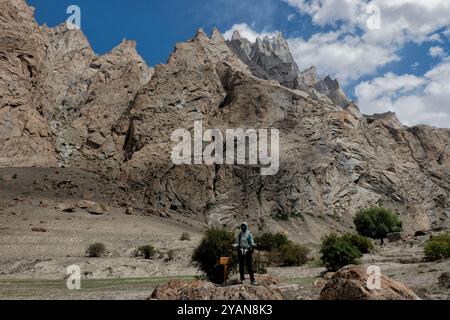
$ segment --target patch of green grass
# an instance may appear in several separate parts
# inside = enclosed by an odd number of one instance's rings
[[[82,290],[113,289],[122,290],[123,288],[130,287],[134,288],[139,287],[147,287],[147,288],[165,283],[171,280],[178,279],[188,281],[192,281],[197,278],[194,276],[179,276],[177,277],[166,277],[144,278],[121,278],[99,279],[81,279],[81,286]],[[68,290],[67,288],[65,279],[59,280],[36,280],[0,280],[0,286],[2,289],[32,289],[30,290],[39,289],[64,289]]]

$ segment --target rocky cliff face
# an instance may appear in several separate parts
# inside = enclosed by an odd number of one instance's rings
[[[27,166],[36,165],[47,166],[56,165],[56,154],[51,141],[51,132],[50,127],[44,116],[44,111],[50,98],[46,95],[41,85],[45,80],[47,66],[46,61],[47,49],[46,40],[39,27],[34,20],[32,9],[27,6],[24,1],[14,0],[1,0],[0,5],[1,9],[0,16],[1,26],[0,49],[0,143],[0,166]]]
[[[316,242],[324,232],[349,229],[354,213],[370,205],[381,204],[400,213],[408,231],[438,227],[449,223],[450,170],[450,130],[421,126],[410,128],[403,126],[393,114],[365,116],[345,96],[337,82],[328,77],[319,81],[314,67],[300,73],[284,39],[280,36],[251,43],[237,35],[227,42],[216,29],[210,37],[200,30],[192,40],[177,45],[167,64],[150,69],[137,53],[133,42],[125,41],[106,55],[97,56],[81,32],[60,26],[55,28],[39,27],[33,19],[33,13],[23,0],[0,0],[0,102],[0,166],[69,166],[92,170],[127,183],[142,192],[148,208],[189,216],[211,224],[233,225],[243,219],[257,225],[290,231],[296,237]],[[280,129],[280,170],[275,176],[261,176],[259,167],[240,165],[193,165],[175,166],[169,158],[174,144],[171,140],[172,131],[181,128],[192,130],[195,121],[202,121],[204,128]]]
[[[275,38],[266,37],[263,39],[257,38],[255,43],[251,43],[248,39],[242,38],[239,32],[235,30],[231,40],[226,42],[230,48],[249,68],[254,76],[268,80],[273,80],[288,88],[301,90],[307,93],[312,98],[327,103],[332,103],[344,107],[351,103],[342,90],[337,80],[333,80],[328,76],[318,81],[316,69],[314,66],[301,72],[291,53],[287,42],[279,32]]]
[[[125,41],[110,52],[102,56],[97,56],[80,30],[68,30],[65,24],[52,28],[38,26],[33,17],[33,10],[22,0],[0,1],[2,26],[0,71],[1,91],[0,128],[0,166],[47,166],[68,165],[99,169],[121,160],[124,137],[119,137],[113,134],[112,127],[121,115],[128,107],[135,94],[151,77],[153,69],[148,67],[136,51],[134,42]]]

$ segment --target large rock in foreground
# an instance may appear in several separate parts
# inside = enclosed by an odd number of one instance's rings
[[[149,299],[164,300],[283,300],[283,296],[280,290],[273,285],[276,284],[272,281],[262,281],[260,286],[244,285],[221,286],[205,281],[196,281],[190,282],[179,280],[171,280],[168,284],[157,287],[153,292]]]
[[[383,275],[381,277],[381,289],[377,290],[370,290],[367,286],[367,282],[368,276],[365,268],[356,266],[348,266],[341,269],[335,273],[325,286],[321,292],[320,297],[321,300],[420,300],[420,298],[410,289],[405,285],[399,282],[393,280]]]

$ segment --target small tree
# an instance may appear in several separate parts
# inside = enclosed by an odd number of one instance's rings
[[[194,251],[192,258],[192,260],[207,276],[211,281],[216,282],[216,267],[218,260],[222,257],[232,257],[232,268],[236,263],[236,254],[233,245],[235,241],[234,234],[223,228],[213,228],[206,231],[204,236],[199,245]]]
[[[87,252],[89,257],[101,257],[104,253],[106,250],[106,248],[104,244],[102,243],[94,243],[89,246]]]
[[[145,245],[138,248],[136,252],[136,256],[142,256],[146,259],[149,259],[156,254],[156,252],[153,246],[149,245]]]
[[[189,233],[187,232],[183,232],[181,236],[180,235],[180,240],[183,241],[190,241],[191,239],[191,237]]]
[[[446,259],[450,258],[450,235],[448,232],[447,234],[443,234],[436,236],[434,236],[427,241],[424,248],[424,252],[427,259],[432,261],[442,259]]]
[[[402,232],[402,224],[398,216],[391,211],[387,209],[380,207],[373,207],[360,212],[355,216],[354,221],[357,231],[361,235],[369,237],[373,239],[381,239],[381,244],[383,244],[384,240],[388,233],[397,232]]]
[[[368,238],[364,236],[357,234],[347,234],[343,236],[344,240],[348,242],[357,248],[362,253],[369,253],[373,251],[374,250],[374,246],[371,240],[371,239]]]
[[[339,237],[335,234],[331,234],[323,239],[323,240],[320,252],[322,253],[321,259],[328,270],[332,271],[336,271],[343,267],[347,265],[354,264],[358,264],[358,260],[362,255],[358,248],[353,245],[347,240],[343,237]]]
[[[280,256],[284,266],[300,266],[304,264],[308,261],[308,257],[309,249],[301,245],[293,243],[294,242],[290,242],[285,244],[280,247]]]
[[[258,247],[258,250],[264,251],[268,251],[277,250],[282,246],[290,242],[289,241],[288,237],[284,234],[279,232],[275,234],[274,233],[264,232],[266,233],[259,234],[255,237],[255,241]]]

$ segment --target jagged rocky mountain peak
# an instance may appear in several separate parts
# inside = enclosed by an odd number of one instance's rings
[[[204,37],[208,38],[207,34],[206,33],[203,28],[198,28],[200,29],[197,29],[196,33],[196,37]]]
[[[313,87],[316,85],[317,81],[317,70],[315,66],[311,66],[311,67],[299,73],[299,82],[297,83],[304,85],[308,87]]]
[[[239,31],[237,30],[235,30],[232,35],[232,39],[230,40],[238,40],[242,39],[242,38]]]
[[[219,35],[223,38],[222,34],[218,28],[217,27],[213,27],[211,34],[211,38],[216,37],[214,36],[219,36]]]
[[[316,67],[311,67],[303,71],[300,70],[290,50],[288,42],[280,31],[272,37],[257,38],[254,43],[242,37],[236,30],[231,39],[227,43],[231,49],[250,69],[253,74],[261,79],[274,80],[289,88],[301,90],[308,94],[311,98],[344,107],[351,102],[342,90],[337,80],[328,76],[318,81]]]

